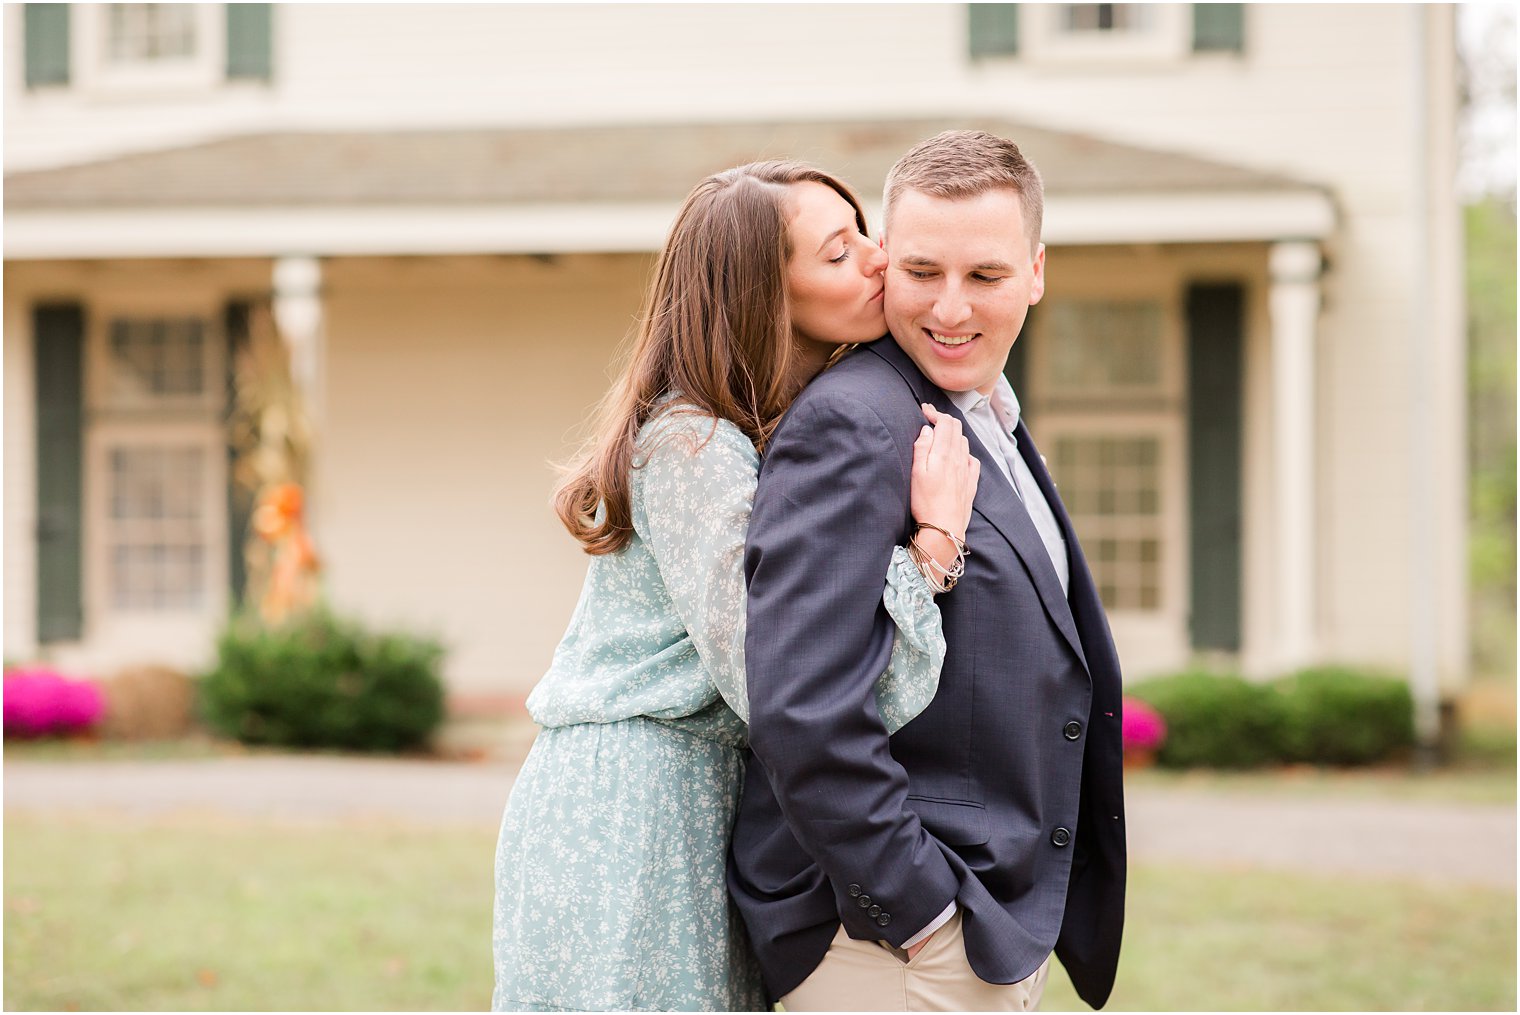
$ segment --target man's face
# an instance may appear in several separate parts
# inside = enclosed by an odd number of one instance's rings
[[[1032,254],[1019,196],[1011,189],[997,189],[969,198],[945,199],[910,190],[899,195],[892,208],[884,246],[890,260],[886,278],[885,315],[889,330],[927,378],[943,390],[991,392],[1026,318],[1028,307],[1040,301],[1044,291],[1044,244]]]

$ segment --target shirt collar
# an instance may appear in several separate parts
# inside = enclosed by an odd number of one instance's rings
[[[1000,375],[990,396],[982,395],[978,390],[946,392],[950,399],[965,415],[979,410],[989,404],[1003,429],[1010,434],[1017,428],[1021,415],[1021,404],[1005,375]]]

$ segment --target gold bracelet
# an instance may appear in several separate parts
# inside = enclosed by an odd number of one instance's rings
[[[940,533],[950,540],[956,547],[958,555],[963,557],[969,554],[967,546],[964,540],[945,529],[932,523],[922,522],[918,522],[917,525],[919,529],[926,528],[932,529]]]
[[[932,593],[937,595],[949,590],[945,584],[945,579],[935,574],[936,563],[917,543],[910,540],[908,547],[908,554],[924,581],[931,589]]]
[[[908,553],[928,583],[942,592],[948,592],[954,588],[958,580],[965,572],[965,561],[970,552],[964,541],[946,530],[931,523],[919,523],[920,528],[932,528],[951,540],[957,551],[957,558],[948,569],[917,541],[917,530],[910,539]]]

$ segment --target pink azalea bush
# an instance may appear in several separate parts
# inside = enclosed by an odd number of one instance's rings
[[[1154,752],[1165,742],[1167,730],[1165,721],[1160,713],[1148,704],[1126,696],[1123,700],[1123,713],[1122,736],[1124,751],[1130,751]]]
[[[105,708],[104,697],[99,687],[90,681],[70,679],[53,670],[39,667],[5,672],[3,684],[3,723],[5,736],[35,736],[76,732],[89,728],[102,718]]]

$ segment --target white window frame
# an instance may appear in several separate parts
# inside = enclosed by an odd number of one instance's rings
[[[146,95],[195,93],[212,90],[223,82],[226,70],[226,17],[224,4],[191,4],[195,13],[195,51],[187,58],[144,63],[115,64],[109,59],[110,4],[74,4],[70,55],[72,67],[77,69],[78,88],[84,93],[98,95],[122,95],[140,98]]]
[[[1179,636],[1186,645],[1189,617],[1189,564],[1186,465],[1186,421],[1179,415],[1156,412],[1107,414],[1097,417],[1069,411],[1043,412],[1038,419],[1040,446],[1051,449],[1064,437],[1155,437],[1158,448],[1158,487],[1159,507],[1157,533],[1160,543],[1158,603],[1155,609],[1122,608],[1104,603],[1117,643],[1148,658],[1173,656]],[[1072,520],[1089,561],[1089,569],[1095,569],[1092,554],[1100,534],[1083,528],[1080,516]],[[1052,473],[1059,490],[1061,476]]]
[[[163,658],[183,654],[184,647],[206,643],[227,614],[230,604],[228,545],[226,437],[224,419],[226,354],[221,305],[217,300],[161,292],[104,296],[87,307],[85,390],[87,394],[84,493],[85,505],[84,602],[88,641],[108,656]],[[204,594],[199,605],[189,608],[127,609],[116,605],[112,587],[111,452],[117,448],[186,447],[201,450],[206,464],[201,489]],[[120,317],[197,316],[206,320],[205,389],[199,397],[166,399],[161,402],[111,400],[110,321]]]
[[[1022,57],[1033,63],[1079,66],[1085,68],[1177,63],[1191,55],[1191,4],[1154,3],[1143,5],[1148,23],[1143,29],[1075,32],[1065,29],[1066,4],[1023,4],[1020,8],[1024,40]]]
[[[1128,252],[1110,254],[1072,255],[1070,263],[1063,264],[1059,292],[1047,296],[1047,301],[1150,301],[1161,306],[1161,368],[1156,385],[1143,391],[1096,390],[1091,396],[1051,395],[1044,381],[1049,371],[1047,336],[1036,339],[1026,351],[1027,392],[1018,392],[1030,418],[1033,435],[1049,461],[1059,491],[1061,480],[1051,453],[1059,439],[1068,436],[1156,436],[1159,442],[1160,552],[1158,606],[1152,610],[1106,608],[1120,653],[1147,659],[1185,659],[1190,646],[1190,560],[1187,470],[1186,339],[1183,277],[1176,266]],[[1073,520],[1086,553],[1097,534],[1083,531],[1079,518]]]

